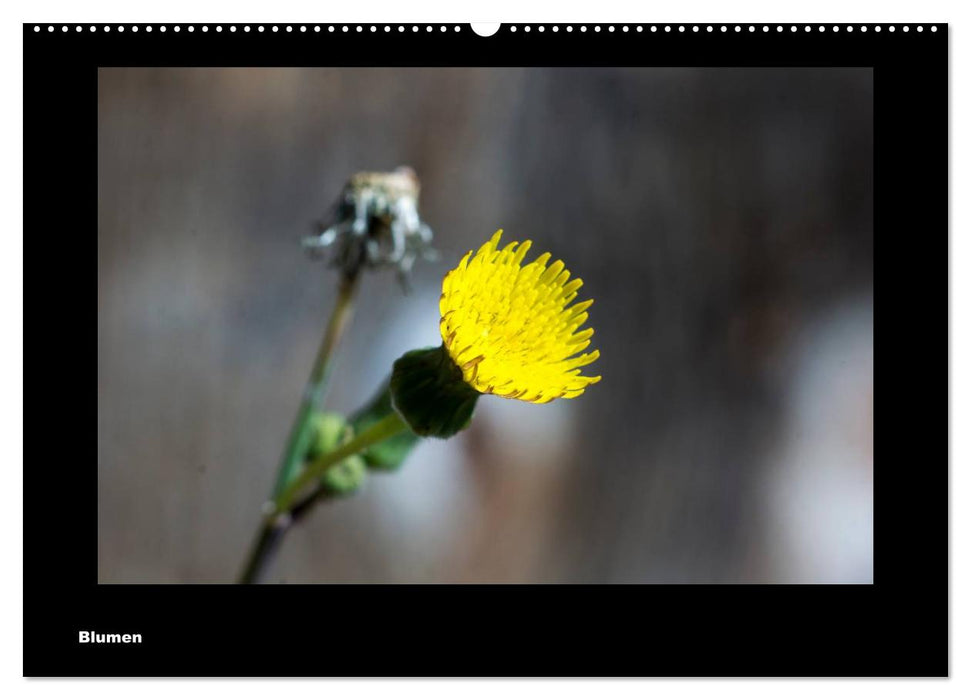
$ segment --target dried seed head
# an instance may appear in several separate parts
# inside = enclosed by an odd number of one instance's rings
[[[420,184],[414,171],[407,167],[399,167],[393,173],[361,172],[352,176],[346,185],[335,207],[331,220],[321,227],[317,235],[304,239],[304,246],[315,256],[332,249],[331,263],[340,268],[344,276],[353,277],[364,268],[394,267],[403,286],[407,289],[407,276],[417,258],[435,259],[436,255],[431,246],[432,231],[420,218],[418,207]]]

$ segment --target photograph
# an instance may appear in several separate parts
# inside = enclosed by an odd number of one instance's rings
[[[97,69],[97,584],[874,584],[874,70],[871,64],[769,66],[309,67],[100,65]]]

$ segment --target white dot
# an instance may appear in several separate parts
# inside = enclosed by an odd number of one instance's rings
[[[629,32],[629,30],[628,26],[623,26],[622,29],[623,32]]]
[[[306,27],[305,25],[301,25],[300,30],[303,33],[307,32],[306,31]]]
[[[258,31],[260,32],[264,32],[265,30],[263,26],[261,25],[262,26],[258,26]]]
[[[34,30],[35,32],[39,32],[40,31],[40,27],[36,25],[35,24]]]
[[[419,27],[416,25],[415,24],[412,28],[413,33],[414,32],[418,32],[419,31]]]
[[[682,25],[678,27],[679,32],[684,32],[684,26]]]
[[[755,30],[755,28],[752,24],[751,26],[750,24],[749,29],[750,32],[754,32]]]
[[[713,32],[713,27],[709,25],[708,27],[707,25],[706,31],[710,33],[711,32]]]
[[[807,25],[807,26],[804,28],[806,33],[811,32],[811,27]]]
[[[275,25],[272,27],[272,31],[274,32],[278,32],[279,31],[279,27]]]
[[[904,26],[903,29],[904,32],[909,32],[909,28],[908,26]]]
[[[292,26],[288,25],[287,27],[286,25],[286,31],[289,33],[291,33],[293,29]]]
[[[582,26],[581,28],[581,32],[585,32],[587,31],[587,27],[586,26]]]
[[[428,25],[427,27],[426,25],[426,32],[432,32],[433,30],[432,26]]]
[[[515,33],[517,30],[518,29],[514,26],[513,25],[510,29],[511,32]]]
[[[615,28],[613,26],[609,26],[608,29],[609,32],[614,32],[615,30]]]
[[[216,27],[216,31],[221,33],[223,28],[222,27],[221,25]]]
[[[784,30],[784,28],[780,25],[778,26],[777,27],[777,32],[783,32]]]
[[[932,32],[937,32],[937,28],[936,26],[932,26],[931,29]]]
[[[796,32],[797,31],[797,27],[793,25],[792,27],[791,25],[791,30],[792,32]]]
[[[105,26],[104,29],[105,32],[110,32],[111,30],[110,26]],[[50,31],[53,31],[53,28],[50,28]]]
[[[839,32],[839,28],[838,26],[834,26],[833,28],[833,32]]]
[[[918,32],[923,32],[923,26],[918,26],[917,29]]]
[[[96,30],[96,26],[93,25],[89,27],[89,31],[91,32],[95,32]]]
[[[387,33],[391,31],[391,27],[389,26],[385,26],[384,29],[385,32]]]
[[[544,32],[545,30],[543,26],[539,26],[538,29],[539,32]],[[444,28],[443,26],[443,30],[444,32]]]
[[[727,32],[727,27],[724,25],[721,26],[721,31],[723,32]]]
[[[79,25],[77,26],[76,27],[76,32],[80,32],[82,31],[82,27]]]
[[[555,33],[559,31],[559,27],[555,25],[552,27],[552,31]]]
[[[460,31],[460,26],[456,25],[454,28],[455,33]],[[556,29],[553,30],[556,31]]]
[[[738,32],[742,31],[741,30],[741,27],[737,25],[735,27],[735,31]]]
[[[348,28],[345,24],[345,26],[342,26],[342,31],[346,33],[347,31],[348,33]]]
[[[319,25],[315,25],[314,30],[317,34],[318,33],[321,31],[321,27]]]
[[[637,32],[643,32],[643,28],[642,26],[638,26],[636,29]]]
[[[404,27],[399,25],[398,30],[399,32],[403,32],[405,31]],[[332,32],[332,29],[331,30]]]
[[[890,26],[889,29],[890,32],[895,32],[895,28],[894,26]]]
[[[769,27],[767,26],[763,26],[763,32],[767,32],[769,31]]]
[[[370,31],[373,33],[377,31],[377,30],[376,26],[372,25],[370,28]]]
[[[699,31],[699,27],[696,25],[692,27],[692,31],[694,32],[698,32]]]
[[[573,27],[571,26],[567,26],[566,30],[567,32],[571,32],[573,31]]]
[[[860,31],[865,33],[868,29],[865,25],[860,27]]]
[[[66,32],[68,31],[68,27],[66,26],[62,26],[62,32]],[[136,30],[137,32],[137,29]]]
[[[527,25],[527,26],[524,27],[524,31],[526,32],[530,32],[531,31],[531,27]],[[599,31],[599,27],[595,30]]]
[[[651,32],[655,32],[657,31],[657,27],[652,25],[651,28]]]
[[[819,26],[818,31],[822,33],[825,32],[825,27],[823,26]]]
[[[853,31],[853,27],[852,26],[848,26],[846,29],[847,32],[851,32]]]
[[[875,32],[880,32],[882,29],[882,27],[878,25],[874,29]]]
[[[119,32],[124,32],[124,28],[123,26],[119,26],[118,29]]]
[[[251,30],[250,26],[246,25],[245,27],[244,25],[244,32],[250,32]]]
[[[669,25],[666,25],[664,29],[666,33],[671,31],[671,29]]]
[[[173,31],[177,33],[181,31],[181,29],[179,25],[176,25],[173,29]]]

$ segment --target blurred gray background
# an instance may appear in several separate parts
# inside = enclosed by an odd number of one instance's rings
[[[99,74],[99,578],[102,583],[232,582],[249,547],[334,296],[336,274],[303,254],[298,240],[329,210],[350,173],[411,165],[422,180],[421,214],[435,232],[441,261],[416,265],[411,295],[402,295],[391,272],[367,276],[353,324],[338,356],[328,407],[349,412],[372,393],[401,352],[439,342],[437,298],[443,273],[501,226],[508,240],[533,239],[535,254],[548,249],[584,281],[601,358],[591,369],[604,379],[579,399],[540,406],[485,396],[470,429],[449,441],[429,441],[394,475],[374,475],[357,496],[320,507],[287,538],[268,580],[279,582],[869,582],[872,578],[872,72],[868,69],[102,69]]]

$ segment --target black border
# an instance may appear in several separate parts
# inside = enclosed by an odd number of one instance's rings
[[[478,37],[465,25],[433,25],[433,31],[350,25],[266,25],[263,33],[237,25],[164,25],[89,30],[89,25],[24,25],[24,237],[29,260],[26,412],[37,435],[24,444],[70,447],[72,458],[24,464],[24,674],[32,676],[466,676],[809,676],[942,676],[948,674],[948,478],[943,437],[944,395],[942,344],[932,351],[932,328],[943,334],[948,185],[948,25],[881,25],[882,31],[799,25],[754,25],[699,27],[692,25],[614,25],[571,25],[502,29],[492,38]],[[875,224],[879,265],[875,312],[877,395],[875,445],[875,583],[871,586],[130,586],[97,584],[97,67],[150,66],[434,66],[607,65],[660,66],[870,66],[874,68]],[[77,632],[84,629],[143,633],[142,645],[78,645]]]

